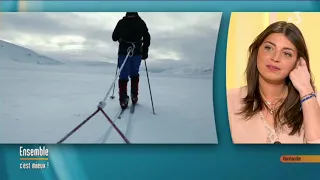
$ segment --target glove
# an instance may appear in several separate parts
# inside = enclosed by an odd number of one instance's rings
[[[146,60],[148,57],[148,48],[142,47],[141,51],[142,57],[141,58],[142,60]]]

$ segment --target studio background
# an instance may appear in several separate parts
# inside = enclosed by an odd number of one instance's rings
[[[302,13],[298,12],[284,13],[249,13],[232,13],[230,19],[230,24],[228,34],[226,72],[227,90],[240,87],[246,85],[245,78],[245,70],[247,62],[248,53],[248,49],[254,38],[266,28],[270,24],[276,21],[290,21],[296,24],[301,30],[306,42],[309,53],[311,69],[318,92],[320,88],[320,73],[319,69],[320,65],[320,53],[319,49],[320,35],[320,26],[316,26],[320,23],[320,13]]]

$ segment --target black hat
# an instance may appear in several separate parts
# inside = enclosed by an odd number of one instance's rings
[[[128,12],[127,11],[126,16],[136,16],[137,17],[138,16],[138,12]]]

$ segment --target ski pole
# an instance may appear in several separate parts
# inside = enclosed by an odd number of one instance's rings
[[[115,98],[114,93],[115,88],[115,84],[113,85],[113,89],[112,96],[109,98],[114,99]],[[118,66],[118,65],[117,63],[115,76],[117,76]]]
[[[153,102],[152,94],[150,84],[148,73],[147,64],[146,65],[146,60],[144,60],[145,64],[145,66],[147,77],[149,87],[149,91],[152,105],[153,113],[155,115],[154,107]]]
[[[132,43],[132,47],[129,47],[127,50],[127,54],[125,59],[115,77],[110,87],[103,100],[99,102],[98,107],[99,108],[103,109],[106,105],[106,102],[105,102],[109,95],[112,89],[112,88],[115,84],[119,74],[120,74],[128,58],[128,57],[132,57],[134,53],[135,46],[136,45]]]

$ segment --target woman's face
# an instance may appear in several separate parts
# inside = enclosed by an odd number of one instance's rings
[[[295,67],[297,60],[297,50],[295,46],[288,40],[286,36],[280,33],[273,33],[266,38],[261,45],[258,50],[257,61],[257,66],[260,76],[264,79],[271,82],[282,83],[287,78],[289,74]]]

